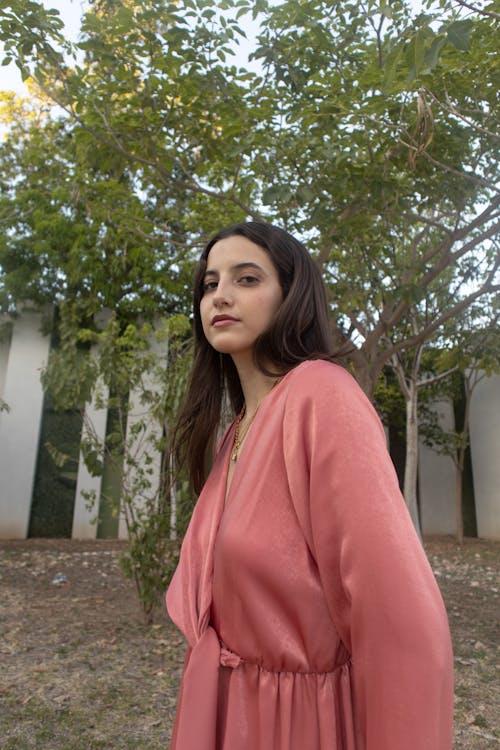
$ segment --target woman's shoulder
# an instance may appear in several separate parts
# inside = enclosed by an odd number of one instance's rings
[[[343,366],[324,360],[309,360],[300,364],[288,374],[288,390],[286,400],[286,418],[297,418],[300,422],[309,421],[330,425],[334,419],[336,425],[349,424],[353,429],[356,425],[363,431],[369,423],[377,424],[377,430],[381,429],[380,420],[374,407],[353,376]]]
[[[360,390],[358,385],[352,375],[343,367],[335,363],[325,360],[318,359],[304,361],[297,366],[288,374],[289,388],[304,394],[327,390],[331,392],[338,390],[342,391],[349,390]]]
[[[288,375],[288,389],[287,400],[289,407],[293,404],[298,408],[306,409],[314,407],[316,412],[324,409],[328,411],[334,410],[339,417],[342,413],[350,414],[354,411],[376,413],[372,404],[353,376],[343,366],[324,360],[308,360],[295,367]]]

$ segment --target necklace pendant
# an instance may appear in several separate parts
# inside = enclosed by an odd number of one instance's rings
[[[238,458],[239,445],[239,441],[235,441],[232,449],[230,459],[231,457],[231,461],[236,462]]]

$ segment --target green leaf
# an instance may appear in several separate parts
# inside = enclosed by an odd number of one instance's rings
[[[262,196],[262,202],[266,205],[271,205],[279,200],[281,193],[281,186],[271,186],[265,190]]]
[[[45,446],[51,457],[54,463],[58,468],[62,468],[66,463],[72,461],[71,456],[62,452],[56,448],[53,444],[46,441]]]
[[[414,62],[416,73],[418,74],[422,68],[424,62],[424,58],[426,49],[426,44],[428,33],[428,29],[424,27],[420,29],[415,36],[414,43]]]
[[[440,53],[446,43],[446,38],[442,35],[434,38],[434,39],[430,47],[425,51],[424,60],[426,68],[430,71],[434,69],[437,64],[439,60]]]
[[[457,48],[464,51],[468,50],[470,46],[470,34],[474,24],[472,20],[461,20],[451,23],[447,28],[447,36],[449,41]]]
[[[403,53],[402,47],[398,45],[390,51],[385,60],[384,67],[384,74],[383,87],[384,91],[389,91],[393,86],[395,80],[398,67],[402,59]]]

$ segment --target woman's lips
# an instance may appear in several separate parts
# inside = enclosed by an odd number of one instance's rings
[[[215,316],[212,321],[212,327],[226,327],[238,322],[238,319],[227,316]]]

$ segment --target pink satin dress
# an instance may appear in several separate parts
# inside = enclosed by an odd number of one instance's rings
[[[405,507],[386,447],[384,433],[374,409],[349,374],[334,364],[318,361],[302,363],[288,374],[263,400],[240,454],[226,499],[226,482],[235,425],[231,426],[222,441],[211,473],[200,496],[183,543],[179,565],[167,593],[167,611],[189,642],[170,750],[451,750],[453,697],[452,656],[448,624],[440,594]]]

